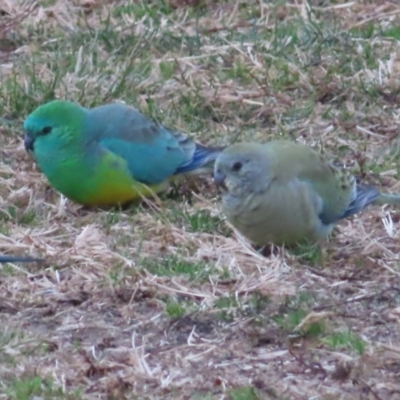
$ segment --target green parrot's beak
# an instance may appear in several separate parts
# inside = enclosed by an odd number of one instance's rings
[[[24,142],[25,148],[27,152],[34,151],[34,138],[33,138],[26,133],[24,137]]]

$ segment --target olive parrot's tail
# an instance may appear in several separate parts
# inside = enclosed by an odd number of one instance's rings
[[[400,194],[396,194],[380,193],[379,197],[374,201],[374,204],[379,205],[389,204],[392,205],[400,205]]]
[[[344,218],[361,211],[369,205],[382,205],[387,204],[396,205],[400,205],[400,194],[394,194],[382,193],[376,188],[372,186],[368,185],[362,185],[358,184],[357,187],[356,197],[354,199],[346,212]]]
[[[381,195],[378,189],[370,185],[357,184],[356,188],[355,195],[348,208],[342,217],[342,218],[346,218],[361,211],[367,207],[372,204],[376,204],[377,200]]]

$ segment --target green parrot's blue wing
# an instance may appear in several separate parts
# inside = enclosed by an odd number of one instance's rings
[[[149,119],[135,109],[119,104],[102,106],[89,110],[89,117],[85,129],[93,133],[89,136],[94,138],[101,146],[124,158],[133,177],[140,182],[148,184],[156,184],[164,181],[174,174],[189,172],[203,167],[215,159],[220,152],[219,148],[210,149],[195,142],[182,133],[170,130]]]
[[[101,146],[124,158],[134,179],[142,183],[149,184],[156,184],[164,181],[175,173],[180,165],[185,162],[185,155],[179,147],[166,147],[162,140],[155,141],[154,144],[140,143],[132,143],[124,140],[113,138],[108,138],[100,141]]]

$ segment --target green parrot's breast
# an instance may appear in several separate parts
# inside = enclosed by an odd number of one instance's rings
[[[107,206],[127,203],[160,190],[158,185],[151,187],[142,184],[133,179],[131,175],[125,160],[109,151],[103,150],[99,147],[89,147],[83,152],[78,150],[74,151],[56,151],[44,153],[39,146],[35,146],[35,153],[38,164],[54,188],[70,199],[83,205],[92,206]]]

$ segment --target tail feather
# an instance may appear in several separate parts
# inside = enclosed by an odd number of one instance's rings
[[[346,218],[361,211],[365,208],[371,204],[376,204],[376,201],[382,196],[378,189],[372,186],[366,185],[361,185],[357,184],[356,191],[355,195],[349,206],[341,218]]]
[[[348,208],[342,217],[345,218],[349,216],[357,213],[361,211],[365,208],[372,204],[375,205],[382,205],[387,204],[396,205],[400,205],[400,194],[393,194],[381,193],[379,190],[372,186],[366,185],[357,185],[356,195],[350,204]]]
[[[400,205],[400,194],[396,194],[380,193],[380,195],[374,202],[374,204],[379,205],[389,204],[392,205]]]
[[[20,257],[4,256],[0,256],[0,263],[22,262],[41,262],[44,260],[40,259],[33,258],[27,257]]]
[[[214,163],[219,154],[223,151],[225,147],[207,147],[197,143],[192,157],[187,163],[182,165],[177,169],[176,174],[193,174],[212,173],[214,168]]]

